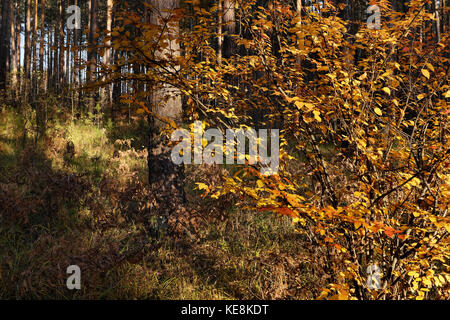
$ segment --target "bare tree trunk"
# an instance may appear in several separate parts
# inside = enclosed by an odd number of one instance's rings
[[[16,5],[16,1],[10,1],[10,26],[11,48],[11,84],[10,89],[11,93],[11,97],[14,102],[17,98],[17,75],[18,71],[17,58],[17,45],[16,40],[17,40],[15,32],[16,30],[15,21]]]
[[[223,57],[228,58],[232,55],[235,50],[235,45],[232,37],[236,32],[235,9],[235,0],[224,0],[224,15],[223,19],[225,36],[224,35],[223,52]]]
[[[39,64],[40,78],[42,87],[41,89],[45,91],[45,87],[44,74],[44,56],[45,34],[45,27],[44,21],[45,23],[45,18],[46,0],[42,0],[41,4],[40,27],[40,36],[39,57]]]
[[[31,27],[31,0],[26,0],[26,4],[25,29],[25,35],[24,70],[24,93],[25,99],[27,102],[29,91],[30,86],[31,64],[31,41],[30,37]]]
[[[9,12],[10,8],[9,0],[2,0],[2,8],[1,33],[2,35],[0,39],[0,90],[6,89],[7,85],[7,77],[9,70],[10,51],[9,53],[10,46],[10,27],[9,20],[10,16]]]
[[[96,42],[95,38],[95,34],[97,27],[97,0],[90,0],[89,38],[89,44],[93,47],[88,52],[88,58],[89,66],[87,76],[87,80],[92,83],[96,81],[96,76],[97,52],[95,48]],[[93,113],[95,105],[95,93],[91,91],[89,101],[89,112]]]
[[[59,10],[59,49],[58,66],[59,64],[58,70],[59,68],[58,77],[58,87],[61,93],[61,89],[62,89],[65,82],[65,65],[64,61],[65,57],[65,39],[64,26],[63,21],[64,15],[62,0],[58,0]]]
[[[48,44],[47,59],[48,63],[47,68],[47,89],[50,90],[51,88],[52,81],[53,77],[53,68],[54,64],[53,63],[53,57],[52,53],[51,46],[54,45],[54,33],[52,33],[52,31],[49,26],[48,31]]]
[[[109,35],[112,29],[112,14],[113,0],[107,0],[106,13],[106,30]],[[110,106],[111,102],[111,96],[112,92],[111,87],[109,84],[105,87],[107,88],[102,88],[102,101],[106,106]],[[108,39],[105,43],[105,48],[103,57],[103,61],[105,65],[109,66],[111,63],[111,51],[110,47],[112,42]]]
[[[79,58],[79,50],[78,46],[79,38],[79,33],[78,29],[74,29],[73,32],[73,43],[76,48],[77,49],[72,52],[73,67],[74,85],[76,97],[75,100],[75,107],[77,111],[79,108],[79,93],[78,93],[80,81],[80,73],[78,60]],[[78,0],[75,0],[74,5],[78,5]]]
[[[21,82],[22,82],[20,73],[21,63],[21,35],[20,37],[21,31],[21,8],[20,3],[18,0],[16,7],[16,24],[15,22],[16,27],[15,31],[17,60],[18,73],[17,76],[17,97],[21,97]]]
[[[32,71],[33,69],[32,77],[31,82],[32,80],[32,92],[33,100],[35,100],[35,95],[37,91],[37,69],[38,71],[37,64],[37,41],[38,19],[38,0],[34,0],[34,11],[33,24],[32,45]]]
[[[439,5],[438,0],[434,0],[433,3],[433,9],[436,19],[434,25],[435,32],[435,36],[436,42],[440,42],[441,37],[440,32],[441,29],[440,24],[440,18]]]
[[[223,50],[223,40],[224,42],[223,33],[223,0],[218,0],[218,51],[217,55],[218,59],[218,65],[222,64]]]
[[[157,120],[153,121],[149,119],[151,131],[150,138],[148,163],[149,171],[149,180],[155,195],[157,204],[155,209],[158,213],[163,222],[159,227],[163,232],[167,227],[172,232],[179,232],[179,223],[185,215],[184,170],[184,165],[175,165],[171,159],[171,150],[168,146],[168,138],[164,135],[160,135],[158,131],[163,127],[163,123]],[[180,91],[168,85],[164,85],[163,88],[156,90],[153,95],[153,109],[156,113],[169,119],[181,125],[182,117],[182,105]],[[161,18],[165,17],[169,14],[166,10],[178,8],[179,5],[178,0],[151,0],[153,6],[149,21],[153,24],[162,24]],[[167,48],[158,53],[160,57],[165,58],[171,55],[179,55],[180,51],[179,42],[172,40]],[[164,100],[167,96],[169,100]]]
[[[298,40],[298,44],[301,50],[302,48],[303,50],[303,34],[301,30],[300,32],[302,25],[302,8],[303,8],[302,4],[302,0],[297,0],[296,7],[297,14],[298,18],[297,27],[299,30],[297,36]],[[298,62],[299,66],[301,67],[302,62],[301,57],[299,57]]]
[[[51,83],[53,89],[57,87],[57,83],[59,76],[59,68],[58,59],[59,55],[58,52],[59,48],[58,43],[58,34],[57,27],[55,24],[53,27],[53,46],[56,50],[53,50],[53,59],[52,66],[53,64],[52,75],[52,79]]]

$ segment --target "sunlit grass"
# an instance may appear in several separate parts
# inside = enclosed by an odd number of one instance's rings
[[[147,185],[147,154],[145,149],[147,130],[144,122],[119,125],[106,129],[88,121],[78,121],[67,123],[55,121],[48,127],[45,138],[36,142],[31,128],[26,134],[26,145],[22,146],[21,118],[10,112],[3,113],[0,119],[0,185],[9,188],[8,203],[10,213],[0,215],[0,298],[119,299],[269,299],[286,297],[288,290],[286,284],[309,279],[307,267],[303,267],[300,272],[286,262],[295,260],[303,250],[302,243],[293,231],[290,220],[277,217],[269,213],[256,213],[237,209],[232,201],[220,208],[217,202],[204,198],[193,188],[198,174],[211,176],[200,167],[186,171],[189,206],[203,213],[204,219],[198,230],[199,242],[180,246],[168,237],[160,238],[145,230],[141,216],[145,213],[135,203],[144,196],[139,184]],[[81,291],[70,291],[65,287],[66,267],[72,264],[79,264],[83,271]],[[62,160],[68,141],[75,145],[75,153],[68,163]],[[16,183],[6,184],[7,171],[9,176],[19,177],[20,187],[14,192]],[[77,174],[89,187],[78,187],[70,181]],[[135,247],[144,240],[149,244],[134,254]],[[15,216],[22,210],[28,214],[27,220]],[[35,172],[30,177],[22,172]],[[151,224],[153,216],[149,216],[147,221]],[[287,258],[274,260],[274,256]],[[301,297],[311,297],[306,292]],[[29,151],[35,154],[30,158]]]

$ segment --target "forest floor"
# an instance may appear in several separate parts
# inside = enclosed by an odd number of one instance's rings
[[[101,126],[92,121],[64,119],[49,120],[44,137],[36,139],[36,131],[32,123],[16,113],[2,110],[0,117],[0,299],[235,299],[312,299],[320,294],[320,289],[326,279],[326,274],[319,272],[308,242],[295,232],[290,219],[277,217],[270,213],[251,212],[239,209],[234,198],[214,200],[204,197],[195,187],[195,182],[211,182],[204,179],[219,179],[222,168],[202,166],[186,167],[186,190],[188,201],[188,211],[197,218],[196,240],[176,241],[153,231],[148,227],[155,224],[156,217],[149,213],[147,179],[146,122],[138,119],[118,121]],[[66,288],[67,267],[74,264],[81,267],[81,290],[70,290]],[[71,153],[70,140],[75,148]]]

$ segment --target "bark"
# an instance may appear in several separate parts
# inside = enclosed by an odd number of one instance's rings
[[[17,40],[15,32],[16,31],[15,20],[16,5],[15,1],[10,1],[10,26],[11,48],[11,86],[10,88],[11,92],[11,96],[13,100],[17,100],[17,75],[18,71],[17,56],[17,45],[16,40]]]
[[[20,69],[21,63],[21,41],[20,37],[21,31],[21,10],[20,3],[18,0],[16,7],[16,20],[15,27],[16,25],[15,36],[16,49],[17,57],[17,61],[18,71],[18,73]],[[19,97],[21,93],[21,78],[19,73],[18,74],[17,81],[17,93]]]
[[[26,0],[26,7],[25,28],[25,51],[24,61],[25,80],[26,78],[25,84],[30,79],[31,65],[31,41],[30,37],[31,27],[31,0]],[[26,94],[28,94],[27,91]]]
[[[0,39],[0,89],[6,89],[7,75],[9,71],[9,62],[10,56],[9,52],[10,46],[10,33],[9,16],[10,18],[9,11],[10,9],[9,0],[2,0],[2,7],[1,32],[2,35]]]
[[[96,74],[97,55],[95,34],[97,29],[97,7],[98,5],[97,0],[90,0],[90,4],[89,9],[90,9],[89,30],[89,43],[92,47],[88,52],[88,58],[89,64],[87,76],[87,80],[92,83],[96,81],[96,77],[95,72]],[[89,99],[89,112],[93,113],[95,105],[95,93],[91,91]]]
[[[64,22],[63,24],[64,14],[62,0],[58,0],[59,8],[59,37],[58,35],[59,42],[59,46],[58,69],[58,88],[60,89],[62,88],[64,83],[65,83],[65,65],[64,61],[65,57],[65,43]]]
[[[223,7],[224,12],[223,19],[224,26],[223,28],[224,34],[225,32],[223,43],[223,57],[228,58],[234,53],[235,49],[235,45],[233,40],[233,36],[236,32],[235,9],[235,0],[224,0]]]
[[[33,97],[34,97],[37,90],[37,80],[38,80],[36,71],[38,70],[37,61],[37,41],[38,19],[38,0],[34,0],[34,12],[33,23],[32,44],[32,62],[33,76],[32,80],[33,84],[32,85]]]
[[[218,59],[218,65],[222,64],[223,50],[223,40],[224,42],[223,33],[223,0],[218,0],[218,51],[217,55]]]
[[[149,171],[149,181],[154,192],[156,203],[155,209],[163,220],[159,227],[163,231],[168,227],[170,232],[179,232],[179,227],[185,217],[184,169],[184,165],[175,165],[171,159],[171,150],[168,146],[168,138],[164,135],[158,134],[163,125],[160,121],[152,121],[149,116],[150,130],[150,137],[148,163]],[[160,115],[170,119],[176,123],[181,125],[182,117],[182,105],[180,91],[168,85],[166,85],[162,88],[155,91],[152,100],[155,112]],[[157,24],[163,23],[160,18],[169,15],[165,10],[178,8],[179,4],[177,0],[152,0],[153,8],[150,17],[150,23]],[[170,55],[179,55],[180,51],[179,44],[175,41],[170,41],[168,48],[158,53],[161,58],[166,58]],[[166,97],[170,98],[166,101],[162,101]]]
[[[434,27],[435,35],[436,42],[440,42],[441,37],[440,30],[441,32],[440,21],[439,2],[436,0],[434,0],[433,3],[433,10],[436,17],[436,19],[434,23]]]
[[[40,36],[39,57],[39,66],[40,78],[43,91],[44,90],[45,90],[44,71],[44,57],[45,35],[45,31],[44,26],[45,18],[46,0],[42,0],[41,4],[40,25]]]
[[[109,35],[112,29],[112,16],[113,0],[107,0],[106,13],[106,30]],[[106,105],[110,105],[112,100],[111,93],[112,95],[111,85],[108,84],[105,89],[104,87],[102,90],[102,102]],[[111,52],[110,45],[111,47],[111,42],[112,41],[109,40],[105,41],[105,48],[103,57],[103,61],[105,65],[109,66],[111,63]]]
[[[53,76],[53,57],[52,52],[53,52],[50,47],[53,45],[54,45],[53,38],[54,32],[53,34],[50,28],[48,30],[48,42],[47,59],[48,63],[47,68],[47,88],[50,89],[51,87]]]
[[[78,89],[80,82],[80,74],[78,58],[79,58],[79,51],[78,47],[79,43],[79,30],[74,28],[73,33],[73,42],[76,48],[77,49],[73,51],[73,69],[74,85],[75,89],[78,90]],[[75,105],[77,110],[79,109],[80,93],[77,91],[76,94],[76,100]],[[78,5],[78,0],[75,0],[74,5]]]

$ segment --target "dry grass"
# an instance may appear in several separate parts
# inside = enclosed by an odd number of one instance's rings
[[[194,189],[194,182],[209,178],[220,184],[220,168],[198,166],[187,169],[186,189],[189,202],[189,212],[196,217],[197,231],[195,240],[175,240],[160,236],[154,231],[155,218],[149,209],[151,197],[146,187],[145,125],[136,123],[106,130],[85,122],[49,126],[47,137],[36,145],[30,130],[23,146],[21,140],[20,116],[5,112],[0,113],[0,265],[0,299],[71,299],[75,298],[94,299],[310,299],[318,294],[324,275],[315,262],[311,250],[301,236],[295,233],[290,221],[267,214],[242,211],[235,207],[237,199],[229,198],[216,201],[205,199]],[[82,290],[69,291],[66,287],[66,268],[74,263],[82,269]],[[75,155],[64,162],[64,153],[69,140],[75,145]]]

